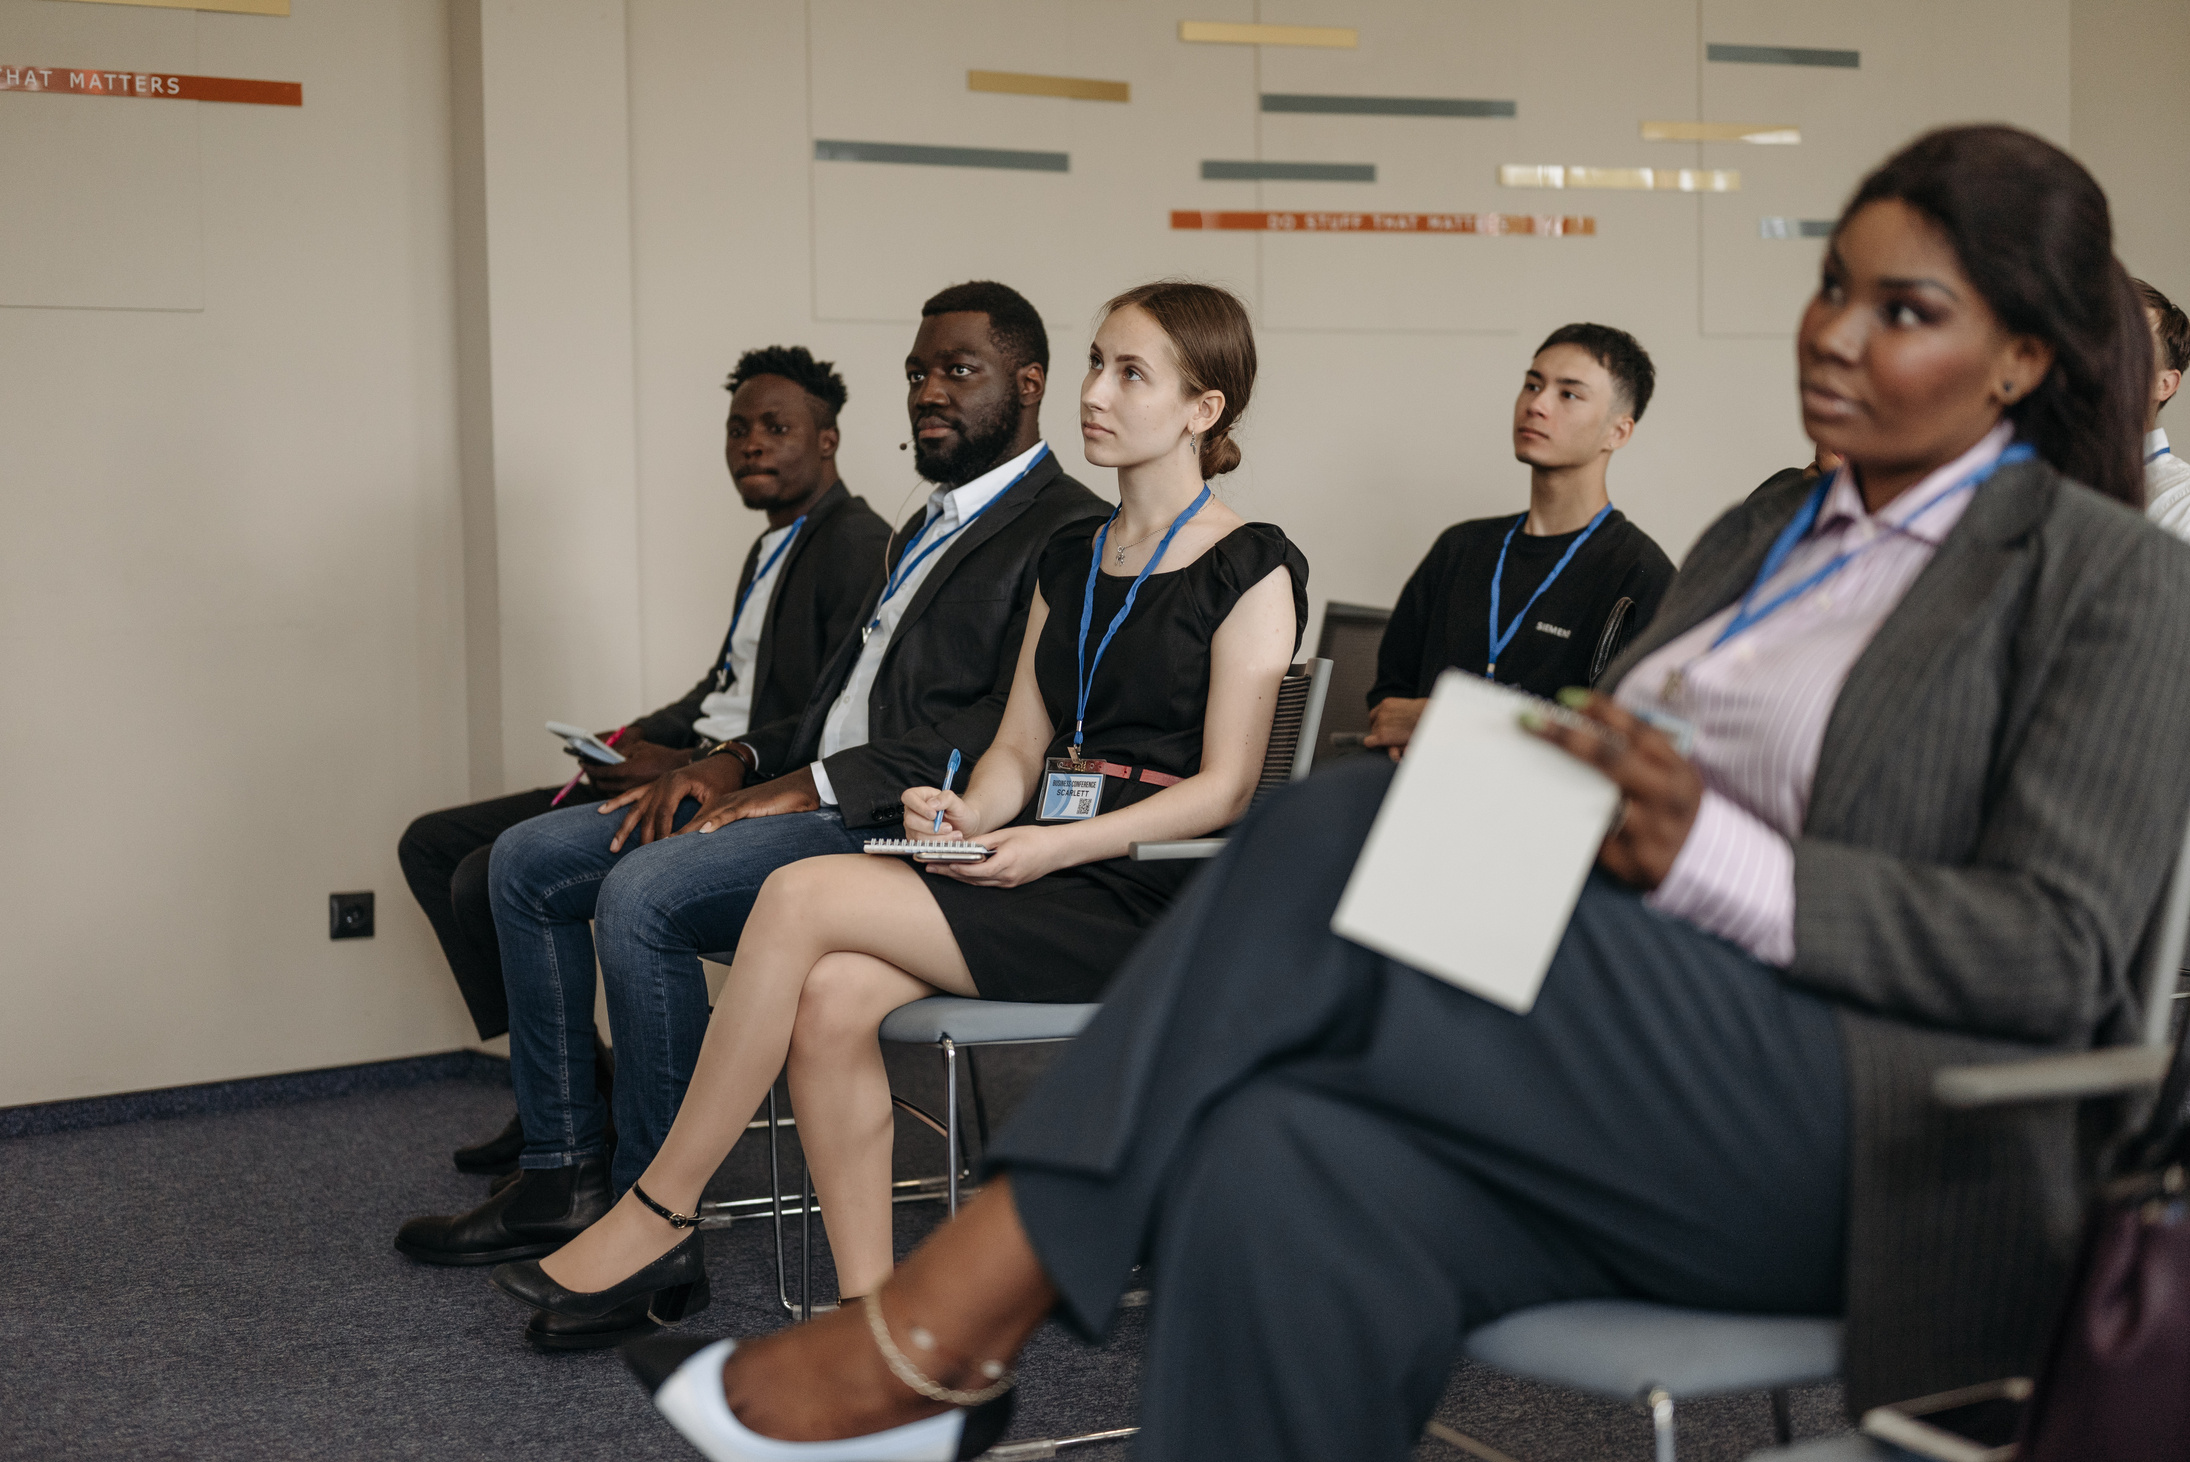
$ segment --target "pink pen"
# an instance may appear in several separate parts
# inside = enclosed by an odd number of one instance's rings
[[[580,757],[580,769],[563,787],[551,801],[551,809],[558,806],[585,776],[588,769]],[[605,739],[603,744],[613,748],[623,736],[629,727],[620,727]]]

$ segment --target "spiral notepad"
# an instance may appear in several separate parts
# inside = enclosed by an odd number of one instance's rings
[[[987,858],[993,851],[985,845],[961,841],[931,841],[874,839],[865,842],[863,851],[869,854],[888,856],[910,856],[922,862],[974,862]]]

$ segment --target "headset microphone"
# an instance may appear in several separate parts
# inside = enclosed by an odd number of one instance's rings
[[[899,450],[907,450],[909,447],[909,441],[900,442]]]

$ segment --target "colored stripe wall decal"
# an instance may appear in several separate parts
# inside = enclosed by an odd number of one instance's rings
[[[160,8],[192,9],[204,11],[286,17],[290,15],[290,0],[85,0],[85,3],[122,4]]]
[[[1260,45],[1353,49],[1358,47],[1358,31],[1354,28],[1183,21],[1179,25],[1179,40],[1191,43]]]
[[[1834,219],[1803,219],[1778,216],[1766,216],[1759,219],[1759,237],[1767,239],[1813,238],[1831,237],[1834,226]]]
[[[1202,211],[1174,210],[1170,216],[1172,229],[1238,231],[1568,236],[1595,235],[1594,217],[1484,213],[1426,213],[1251,211]]]
[[[1859,51],[1710,43],[1707,47],[1707,61],[1714,62],[1805,66],[1856,69],[1861,65]]]
[[[1376,182],[1376,169],[1374,164],[1279,162],[1248,160],[1204,160],[1201,165],[1201,177],[1205,180],[1264,181],[1325,181],[1371,183]]]
[[[1789,124],[1760,124],[1717,122],[1645,121],[1641,123],[1641,138],[1645,141],[1690,142],[1738,142],[1767,145],[1798,145],[1802,139],[1799,128]]]
[[[0,65],[0,91],[50,92],[59,94],[189,100],[291,106],[302,106],[302,83],[232,78],[55,67]]]
[[[1069,154],[1061,152],[897,144],[871,142],[816,139],[813,151],[816,161],[843,161],[1054,172],[1069,172]]]
[[[976,70],[968,70],[967,76],[968,91],[1012,94],[1124,103],[1130,101],[1130,86],[1127,82],[1032,74]]]
[[[1651,168],[1614,168],[1510,164],[1501,166],[1498,179],[1503,186],[1521,188],[1575,188],[1696,192],[1737,192],[1742,184],[1738,170]]]
[[[1381,96],[1351,96],[1308,94],[1262,94],[1261,110],[1266,113],[1299,113],[1357,115],[1472,117],[1516,117],[1518,104],[1510,100],[1450,98],[1416,98]]]

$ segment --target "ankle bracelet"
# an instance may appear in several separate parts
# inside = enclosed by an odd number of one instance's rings
[[[982,1363],[980,1370],[992,1383],[977,1391],[957,1390],[940,1385],[915,1367],[891,1339],[881,1308],[879,1286],[861,1299],[869,1327],[888,1367],[897,1379],[923,1397],[957,1407],[978,1406],[994,1399],[1014,1387],[1016,1376],[999,1362],[993,1360]],[[934,1350],[934,1339],[924,1330],[917,1327],[911,1333],[916,1349]]]
[[[635,1182],[630,1190],[644,1206],[679,1230],[697,1225],[700,1218],[696,1215],[688,1215],[676,1213],[653,1199]]]

